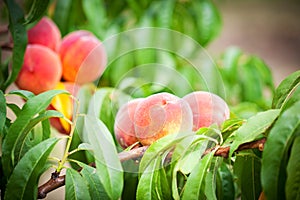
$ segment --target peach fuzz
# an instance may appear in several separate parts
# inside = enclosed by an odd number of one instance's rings
[[[154,142],[160,138],[169,134],[179,133],[183,131],[191,131],[193,126],[192,121],[192,112],[189,106],[185,101],[178,97],[172,94],[164,92],[152,95],[143,100],[137,107],[134,117],[134,123],[136,136],[142,145],[150,145]]]
[[[134,123],[134,115],[137,107],[139,103],[143,101],[143,98],[139,98],[130,101],[125,104],[121,106],[117,113],[115,120],[114,128],[114,132],[116,137],[116,139],[122,148],[124,149],[138,142],[138,141],[135,134]]]
[[[44,46],[40,45],[27,45],[24,57],[24,61],[21,69],[15,82],[17,86],[21,89],[28,90],[36,94],[49,90],[54,89],[60,80],[62,75],[62,68],[60,60],[58,55],[50,49]]]
[[[72,99],[69,95],[65,94],[61,94],[56,96],[55,96],[52,101],[48,108],[50,110],[56,110],[62,113],[67,119],[71,121],[73,116],[73,111],[74,103]],[[65,119],[61,118],[51,118],[50,121],[51,125],[59,132],[65,134],[69,134],[70,132],[71,127],[70,125]],[[78,95],[77,94],[79,89],[79,85],[76,84],[71,82],[59,82],[55,88],[55,89],[66,90],[71,94],[74,96]]]
[[[193,130],[195,131],[202,127],[208,127],[213,124],[217,124],[219,126],[227,119],[230,117],[230,111],[228,106],[226,102],[220,97],[215,94],[209,92],[203,91],[197,91],[189,94],[182,98],[190,105],[193,113]]]
[[[75,31],[70,33],[62,39],[62,40],[59,52],[63,68],[63,77],[66,81],[75,82],[78,84],[82,84],[94,81],[102,74],[105,69],[106,61],[106,53],[104,48],[101,42],[91,33],[87,31],[81,30],[79,31]]]
[[[60,31],[56,25],[51,19],[47,17],[43,17],[36,25],[27,31],[28,39],[28,44],[39,44],[47,47],[53,50],[54,51],[58,51],[59,46],[61,41],[61,35]]]

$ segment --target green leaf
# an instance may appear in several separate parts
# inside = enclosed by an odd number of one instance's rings
[[[51,90],[40,94],[34,97],[29,99],[24,105],[16,120],[14,122],[10,127],[6,136],[3,141],[2,152],[3,150],[3,156],[2,160],[3,166],[3,170],[8,177],[11,173],[12,169],[16,164],[16,160],[15,153],[19,153],[15,151],[19,144],[24,142],[24,140],[28,131],[28,127],[32,121],[35,116],[45,110],[50,103],[53,97],[59,94],[66,93],[66,91],[60,90]]]
[[[235,174],[237,178],[237,182],[241,191],[241,199],[250,199],[257,200],[261,192],[260,174],[261,164],[261,160],[254,154],[244,153],[246,154],[238,154],[235,161],[234,166],[234,174]]]
[[[140,177],[137,189],[137,199],[141,199],[139,200],[146,199],[171,199],[171,192],[165,170],[162,165],[163,163],[162,161],[164,157],[164,155],[160,156],[157,156],[147,167]]]
[[[204,193],[206,198],[212,200],[217,200],[216,191],[217,184],[216,179],[217,174],[218,172],[218,168],[221,162],[222,162],[222,158],[218,157],[214,157],[212,161],[212,163],[209,170],[208,169],[205,178],[205,188]]]
[[[69,14],[73,11],[71,11],[72,2],[74,1],[70,0],[65,0],[63,1],[57,1],[56,4],[55,10],[53,18],[54,22],[56,23],[60,30],[63,36],[64,35],[68,32],[69,25],[68,27]]]
[[[18,74],[21,69],[23,63],[24,57],[27,41],[27,35],[24,23],[24,15],[23,11],[19,6],[14,0],[5,0],[5,3],[7,6],[9,14],[9,29],[11,33],[14,45],[14,47],[12,51],[12,68],[11,72],[9,76],[3,85],[1,85],[1,90],[4,90],[3,91],[16,79]]]
[[[47,9],[49,4],[50,0],[34,0],[30,10],[28,14],[26,19],[25,24],[29,24],[41,18]]]
[[[285,187],[286,194],[286,198],[289,199],[299,199],[300,197],[300,158],[299,154],[300,150],[300,137],[298,137],[294,140],[290,156],[287,167],[287,179]]]
[[[89,194],[90,192],[91,199],[97,200],[98,199],[109,199],[109,198],[105,192],[104,188],[97,173],[96,174],[96,169],[90,166],[80,162],[78,162],[79,166],[83,167],[82,168],[82,170],[80,172],[85,180],[88,186]]]
[[[188,147],[188,151],[177,163],[179,171],[180,171],[185,174],[187,174],[191,173],[191,172],[197,164],[198,164],[199,160],[207,148],[208,142],[208,140],[204,140]]]
[[[219,34],[221,27],[221,19],[218,11],[212,2],[207,0],[203,0],[205,1],[193,1],[192,6],[191,6],[194,11],[195,16],[194,18],[197,31],[198,32],[197,41],[199,41],[201,45],[205,46],[214,38]]]
[[[195,199],[199,199],[201,187],[203,187],[205,182],[205,178],[207,171],[208,168],[210,167],[212,159],[214,155],[214,151],[206,155],[200,160],[198,164],[193,170],[189,176],[186,182],[184,190],[182,197],[183,200]]]
[[[194,133],[190,133],[186,132],[185,133],[173,134],[168,135],[163,137],[156,141],[151,145],[149,147],[144,154],[140,163],[139,172],[142,173],[145,171],[150,163],[157,158],[157,156],[161,155],[171,150],[175,145],[179,145],[178,143],[184,140],[185,139],[191,139],[194,135]],[[172,160],[174,155],[173,153]],[[180,152],[183,153],[185,152]]]
[[[0,139],[3,135],[3,129],[5,124],[6,118],[6,100],[4,95],[2,91],[0,89]]]
[[[217,195],[218,199],[234,200],[235,198],[235,192],[233,176],[231,172],[227,166],[226,163],[222,162],[220,168],[218,169],[217,184]]]
[[[95,34],[101,36],[103,39],[104,35],[105,30],[106,31],[105,27],[105,23],[107,23],[106,15],[105,2],[100,0],[90,0],[88,1],[82,1],[82,7],[85,14],[87,18],[88,23],[90,23],[91,31],[95,32]]]
[[[114,119],[112,111],[112,97],[111,97],[114,92],[114,89],[112,88],[102,88],[98,90],[97,90],[91,98],[91,102],[90,100],[88,111],[87,114],[95,117],[101,119],[104,123],[109,129],[112,133],[113,129]]]
[[[66,173],[66,178],[65,189],[66,187],[65,194],[65,199],[68,200],[89,200],[91,199],[90,194],[86,191],[88,191],[88,187],[87,184],[84,179],[80,174],[80,173],[75,170],[71,168],[67,168]]]
[[[289,147],[295,136],[299,135],[300,119],[300,112],[299,114],[300,107],[300,103],[299,101],[290,107],[282,112],[279,116],[277,120],[270,131],[268,138],[265,144],[262,159],[262,183],[263,189],[267,198],[273,200],[284,198],[284,193],[285,169],[281,168],[287,164],[286,156],[288,155],[288,151]]]
[[[78,109],[79,113],[83,114],[87,114],[89,106],[89,103],[95,89],[95,86],[92,84],[88,84],[81,86],[76,97],[80,103],[80,105]],[[84,119],[83,117],[79,117],[77,120],[76,125],[76,129],[81,140],[84,140],[83,130],[84,128]],[[75,111],[78,108],[74,108]],[[77,106],[77,104],[76,104],[73,106]]]
[[[11,103],[13,104],[8,103],[7,106],[7,107],[11,109],[15,115],[17,117],[21,111],[21,107],[20,109],[19,106],[15,104]]]
[[[237,82],[238,74],[237,68],[238,62],[239,59],[242,54],[242,52],[239,48],[233,47],[231,47],[227,49],[222,56],[222,66],[220,69],[220,71],[222,75],[225,80],[226,81],[232,84],[236,83]]]
[[[26,128],[23,132],[23,134],[19,139],[17,143],[14,152],[15,150],[14,157],[16,162],[18,162],[22,157],[29,149],[37,144],[43,140],[46,136],[44,136],[43,132],[35,129],[39,123],[52,117],[63,117],[63,116],[60,112],[53,110],[49,110],[42,113],[40,114],[36,117],[30,121]]]
[[[57,138],[51,138],[44,141],[29,150],[16,166],[13,172],[8,181],[4,199],[37,199],[37,188],[38,180],[40,176],[45,169],[45,165],[48,157],[58,140]]]
[[[300,70],[291,74],[281,82],[275,91],[274,98],[273,96],[272,108],[281,108],[285,103],[296,88],[299,86],[300,82]]]
[[[179,143],[178,142],[175,149],[173,152],[172,156],[172,160],[175,161],[172,174],[172,195],[174,199],[179,199],[178,183],[178,179],[177,176],[179,171],[183,174],[190,174],[199,163],[199,160],[202,156],[204,152],[207,148],[209,140],[211,140],[211,138],[201,135],[196,135],[193,139],[192,144],[189,138],[187,138]],[[202,129],[204,133],[203,134],[210,129],[206,128],[202,128]]]
[[[230,150],[229,157],[231,157],[233,153],[241,144],[253,141],[255,139],[261,134],[265,132],[273,123],[279,114],[280,110],[278,109],[272,109],[274,110],[270,110],[263,112],[259,113],[256,115],[248,119],[248,121],[237,130],[234,135],[234,140],[230,147]]]
[[[260,77],[258,72],[256,68],[254,67],[253,66],[253,62],[251,57],[250,56],[245,63],[240,65],[240,66],[242,73],[240,74],[241,78],[240,83],[241,81],[241,87],[242,85],[241,92],[242,100],[245,101],[254,102],[258,102],[262,97],[262,85]]]
[[[88,141],[87,142],[92,146],[96,163],[97,173],[104,187],[106,192],[111,199],[118,199],[121,195],[123,187],[123,171],[117,152],[113,139],[109,131],[102,121],[93,116],[87,115],[84,122],[85,124],[84,133],[87,137]]]
[[[42,123],[43,139],[44,140],[50,138],[51,134],[51,132],[50,121],[47,119],[44,120],[40,123]]]
[[[147,200],[156,199],[160,199],[159,195],[156,190],[157,190],[158,178],[158,168],[161,167],[160,164],[161,158],[158,156],[150,163],[142,174],[139,180],[139,182],[137,190],[137,196],[136,194],[137,200],[144,200],[149,199]]]
[[[13,90],[11,91],[7,94],[13,95],[17,95],[21,97],[25,100],[27,100],[35,96],[32,92],[25,90]]]

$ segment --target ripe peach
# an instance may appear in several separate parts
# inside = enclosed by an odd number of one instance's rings
[[[171,134],[178,133],[184,131],[192,131],[192,112],[190,107],[185,101],[178,97],[169,93],[164,93],[155,94],[150,96],[145,99],[137,106],[134,118],[134,124],[136,136],[142,145],[149,145],[158,139],[166,135]]]
[[[118,111],[115,119],[114,130],[116,138],[121,147],[125,149],[126,148],[138,142],[138,140],[136,137],[134,127],[134,116],[136,109],[136,108],[141,101],[142,103],[143,98],[138,98],[140,99],[134,99],[123,105],[121,107]]]
[[[62,72],[62,68],[60,60],[58,55],[50,49],[44,46],[40,45],[28,45],[25,52],[23,65],[20,71],[16,80],[16,85],[21,89],[28,90],[36,94],[49,90],[53,89],[61,79]]]
[[[69,34],[63,38],[59,51],[60,57],[62,62],[63,70],[63,78],[67,81],[75,82],[79,84],[82,84],[94,81],[102,74],[105,68],[106,62],[106,53],[104,48],[101,42],[91,33],[87,31],[79,30],[81,31],[75,31]]]
[[[61,112],[65,117],[71,121],[72,120],[74,103],[72,99],[69,95],[64,94],[60,94],[60,95],[55,96],[52,101],[48,108],[50,110],[56,110]],[[65,134],[69,134],[70,132],[71,127],[70,125],[65,119],[61,118],[50,118],[50,122],[53,127],[61,133]],[[79,89],[79,85],[69,82],[59,82],[55,88],[56,89],[67,90],[71,94],[74,96],[78,95],[77,94]]]
[[[28,36],[28,44],[39,44],[47,47],[53,50],[53,51],[57,51],[59,47],[61,40],[61,35],[60,31],[56,25],[51,19],[47,17],[43,17],[35,26],[28,30],[27,34]]]
[[[190,105],[193,113],[193,130],[195,131],[202,127],[207,127],[215,123],[220,126],[224,121],[230,117],[230,111],[228,106],[226,102],[220,97],[212,93],[203,91],[198,91],[189,94],[182,98]]]

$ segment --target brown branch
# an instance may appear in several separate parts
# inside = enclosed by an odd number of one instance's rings
[[[38,188],[38,199],[42,199],[46,197],[48,193],[60,187],[65,185],[65,175],[61,176],[59,176],[59,173],[55,172],[53,173],[52,173],[51,177],[48,181]]]
[[[262,139],[251,142],[245,143],[240,145],[235,152],[237,152],[248,149],[260,149],[258,150],[263,151],[264,145],[266,141],[266,138],[262,138]],[[226,158],[228,158],[228,155],[230,151],[230,147],[228,146],[226,147],[219,147],[216,151],[214,155],[216,156],[220,156]],[[205,155],[213,151],[216,147],[209,149],[207,149],[203,155]]]
[[[13,49],[13,44],[11,43],[3,43],[5,44],[1,44],[1,49],[7,51],[12,51]]]
[[[48,193],[60,187],[65,185],[65,176],[59,176],[58,172],[53,172],[51,176],[50,180],[45,183],[38,188],[38,199],[45,198],[47,194]],[[141,147],[135,148],[129,151],[124,151],[119,153],[118,156],[121,162],[123,162],[132,159],[137,159],[143,156],[148,147],[149,146],[143,146]],[[236,152],[248,149],[258,149],[261,151],[263,150],[265,142],[266,142],[266,138],[264,138],[259,140],[242,144],[241,144],[235,152]],[[216,151],[214,155],[216,156],[220,156],[226,158],[227,158],[230,150],[230,149],[229,145],[228,147],[219,147]],[[207,149],[203,155],[205,155],[213,151],[216,147],[209,149]],[[95,167],[94,163],[91,164],[91,166]]]
[[[148,146],[144,146],[136,148],[135,148],[129,151],[124,151],[119,153],[118,155],[121,162],[122,162],[132,159],[136,159],[142,157],[146,150],[147,150]]]

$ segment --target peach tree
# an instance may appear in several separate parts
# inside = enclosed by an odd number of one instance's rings
[[[1,13],[6,13],[8,29],[0,32],[1,36],[10,34],[1,45],[0,98],[0,189],[1,199],[30,199],[45,198],[47,194],[61,187],[65,187],[65,199],[290,199],[299,198],[300,182],[299,136],[300,130],[300,70],[290,74],[275,88],[270,68],[259,57],[247,54],[237,48],[229,48],[219,57],[211,59],[203,47],[216,37],[220,29],[221,19],[218,11],[212,2],[207,0],[191,1],[95,1],[44,1],[40,0],[26,1],[21,5],[12,0],[6,0],[0,4]],[[23,89],[9,90],[11,83],[17,84],[26,61],[26,50],[33,39],[46,38],[46,42],[63,40],[46,36],[30,36],[29,31],[36,28],[46,14],[53,22],[56,36],[60,34],[65,38],[73,34],[72,38],[58,44],[63,55],[49,49],[59,56],[61,65],[68,61],[67,75],[60,77],[52,88],[35,92],[49,77],[40,75],[41,85],[34,84],[33,91]],[[25,77],[21,85],[30,85],[33,78]],[[12,96],[20,98],[22,103],[11,102],[7,99]],[[71,88],[65,80],[69,75],[73,75]],[[53,153],[58,146],[63,146],[63,152]],[[96,72],[92,70],[95,66],[102,70]],[[31,60],[34,64],[42,55]],[[40,180],[42,175],[49,179]],[[99,79],[89,79],[93,75]]]

